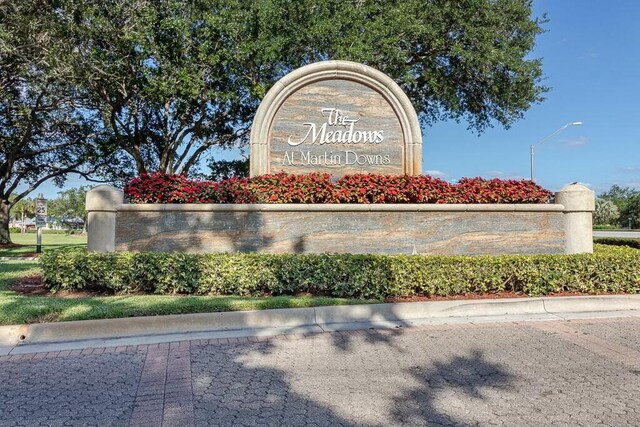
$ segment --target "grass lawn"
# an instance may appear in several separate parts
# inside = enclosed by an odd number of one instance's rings
[[[208,312],[251,310],[285,308],[372,303],[381,301],[317,297],[295,297],[291,296],[263,297],[204,296],[184,296],[132,295],[70,298],[39,296],[28,296],[12,291],[9,286],[17,278],[40,272],[37,261],[0,261],[0,325],[62,321],[176,314]]]
[[[20,256],[24,254],[36,252],[36,233],[16,233],[11,235],[11,239],[14,244],[22,246],[10,247],[0,247],[0,257],[5,256]],[[79,247],[86,246],[87,242],[86,235],[42,234],[42,247],[43,251],[50,249],[75,246]]]

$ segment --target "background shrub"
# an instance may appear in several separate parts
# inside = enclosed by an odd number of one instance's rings
[[[42,234],[59,235],[66,235],[81,234],[82,230],[57,229],[46,229],[42,228]],[[26,233],[32,234],[36,234],[38,230],[34,227],[35,228],[29,228]]]
[[[40,257],[45,285],[53,291],[87,289],[118,293],[139,292],[162,294],[233,295],[273,295],[305,293],[338,297],[370,298],[494,293],[507,290],[536,296],[565,291],[590,293],[619,292],[637,293],[640,289],[640,250],[619,246],[596,245],[596,252],[592,254],[564,255],[542,255],[466,256],[327,254],[310,255],[225,253],[219,254],[153,253],[93,253],[77,249],[48,250]]]
[[[626,238],[604,237],[599,238],[594,238],[594,243],[605,245],[622,246],[626,246],[638,249],[640,249],[640,239],[634,238]]]
[[[398,176],[367,174],[348,175],[334,181],[329,174],[315,173],[300,175],[281,173],[250,178],[233,178],[218,182],[189,180],[185,176],[156,173],[151,175],[143,175],[129,182],[123,190],[132,203],[547,203],[553,194],[529,180],[508,180],[473,178],[464,178],[457,184],[450,184],[440,179],[427,176]]]
[[[595,209],[593,215],[593,223],[596,225],[613,225],[617,223],[620,217],[620,213],[617,206],[613,202],[613,201],[600,198],[596,198],[595,203]]]
[[[594,230],[616,230],[619,228],[615,225],[604,225],[594,224],[593,227]]]

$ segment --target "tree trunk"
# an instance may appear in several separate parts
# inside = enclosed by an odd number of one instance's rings
[[[9,205],[8,201],[4,200],[0,200],[0,244],[10,244],[11,242],[9,231]]]

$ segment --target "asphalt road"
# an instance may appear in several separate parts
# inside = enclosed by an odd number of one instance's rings
[[[593,237],[605,237],[626,238],[640,238],[640,231],[611,231],[593,230]]]
[[[428,326],[406,329],[358,331],[309,335],[284,335],[272,338],[224,339],[20,355],[0,357],[0,426],[71,425],[127,426],[260,425],[321,426],[351,425],[374,426],[640,426],[640,318]]]

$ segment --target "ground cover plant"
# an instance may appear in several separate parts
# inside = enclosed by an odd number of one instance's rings
[[[116,293],[227,295],[245,296],[306,294],[331,297],[377,299],[414,296],[443,296],[496,293],[505,291],[528,295],[541,295],[560,292],[576,292],[591,293],[616,292],[637,293],[640,289],[640,251],[634,248],[597,245],[594,254],[558,255],[445,256],[429,255],[385,255],[317,254],[302,255],[230,253],[214,254],[160,253],[90,253],[84,250],[68,249],[46,252],[41,258],[44,284],[53,291],[72,290],[85,290]]]
[[[529,180],[509,180],[474,178],[464,178],[454,184],[428,176],[401,176],[366,174],[354,174],[335,179],[328,174],[314,173],[300,175],[280,173],[249,178],[233,178],[219,182],[191,180],[182,175],[155,173],[150,175],[144,174],[132,180],[125,186],[124,191],[131,203],[548,203],[554,194]]]

